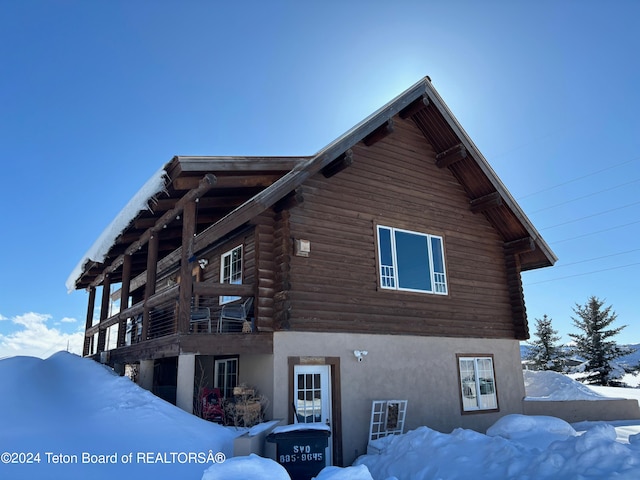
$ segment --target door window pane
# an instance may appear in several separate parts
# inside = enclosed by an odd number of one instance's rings
[[[320,374],[298,374],[298,386],[296,412],[297,418],[299,423],[313,423],[322,421],[322,396],[321,389]]]

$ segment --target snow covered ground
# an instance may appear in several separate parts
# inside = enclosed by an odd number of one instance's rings
[[[0,479],[138,479],[269,480],[290,479],[285,470],[276,462],[255,456],[231,458],[233,439],[242,432],[200,420],[161,400],[103,366],[62,351],[45,360],[28,357],[14,357],[0,361]],[[588,422],[572,425],[556,418],[509,415],[497,422],[484,434],[462,429],[446,434],[422,427],[402,435],[380,439],[377,444],[380,454],[362,456],[349,468],[328,467],[319,474],[317,480],[426,479],[640,479],[640,427],[632,422]],[[640,391],[633,389],[587,388],[565,376],[543,372],[526,372],[528,399],[593,399],[611,397],[640,398]]]

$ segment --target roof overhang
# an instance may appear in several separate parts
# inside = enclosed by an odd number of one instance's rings
[[[413,121],[436,151],[437,166],[449,169],[468,195],[471,209],[484,215],[502,237],[507,250],[518,254],[522,271],[553,265],[557,258],[543,239],[433,87],[427,76],[314,155],[307,157],[231,157],[175,156],[152,178],[163,178],[162,184],[155,183],[156,188],[144,189],[135,196],[137,207],[127,206],[83,258],[69,278],[67,285],[68,289],[96,286],[107,268],[114,272],[113,261],[132,251],[132,245],[150,229],[162,229],[163,249],[180,249],[181,236],[176,205],[189,192],[198,196],[197,235],[192,246],[196,253],[228,235],[291,193],[313,175],[334,168],[337,162],[347,162],[349,149],[360,142],[371,143],[390,132],[394,118]],[[207,174],[215,177],[215,184],[200,195],[196,191]],[[137,261],[132,270],[133,275],[143,272],[146,267],[145,256],[136,254]],[[145,245],[140,243],[139,250],[144,250]]]

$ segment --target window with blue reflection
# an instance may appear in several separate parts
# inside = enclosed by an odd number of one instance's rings
[[[378,246],[381,288],[442,294],[447,294],[443,242],[441,237],[384,226],[377,226]]]

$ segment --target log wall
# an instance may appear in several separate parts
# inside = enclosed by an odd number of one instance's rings
[[[320,331],[498,338],[515,338],[510,295],[502,240],[482,214],[472,214],[466,194],[447,168],[438,168],[435,164],[435,152],[412,122],[399,120],[391,135],[369,147],[359,144],[353,148],[353,164],[330,179],[318,174],[308,180],[300,190],[304,198],[302,204],[279,214],[275,236],[280,253],[277,258],[281,291],[276,295],[281,328],[303,331]],[[379,289],[375,228],[379,224],[443,236],[448,295],[392,291]],[[286,256],[293,248],[283,244],[297,238],[311,240],[310,257]]]

